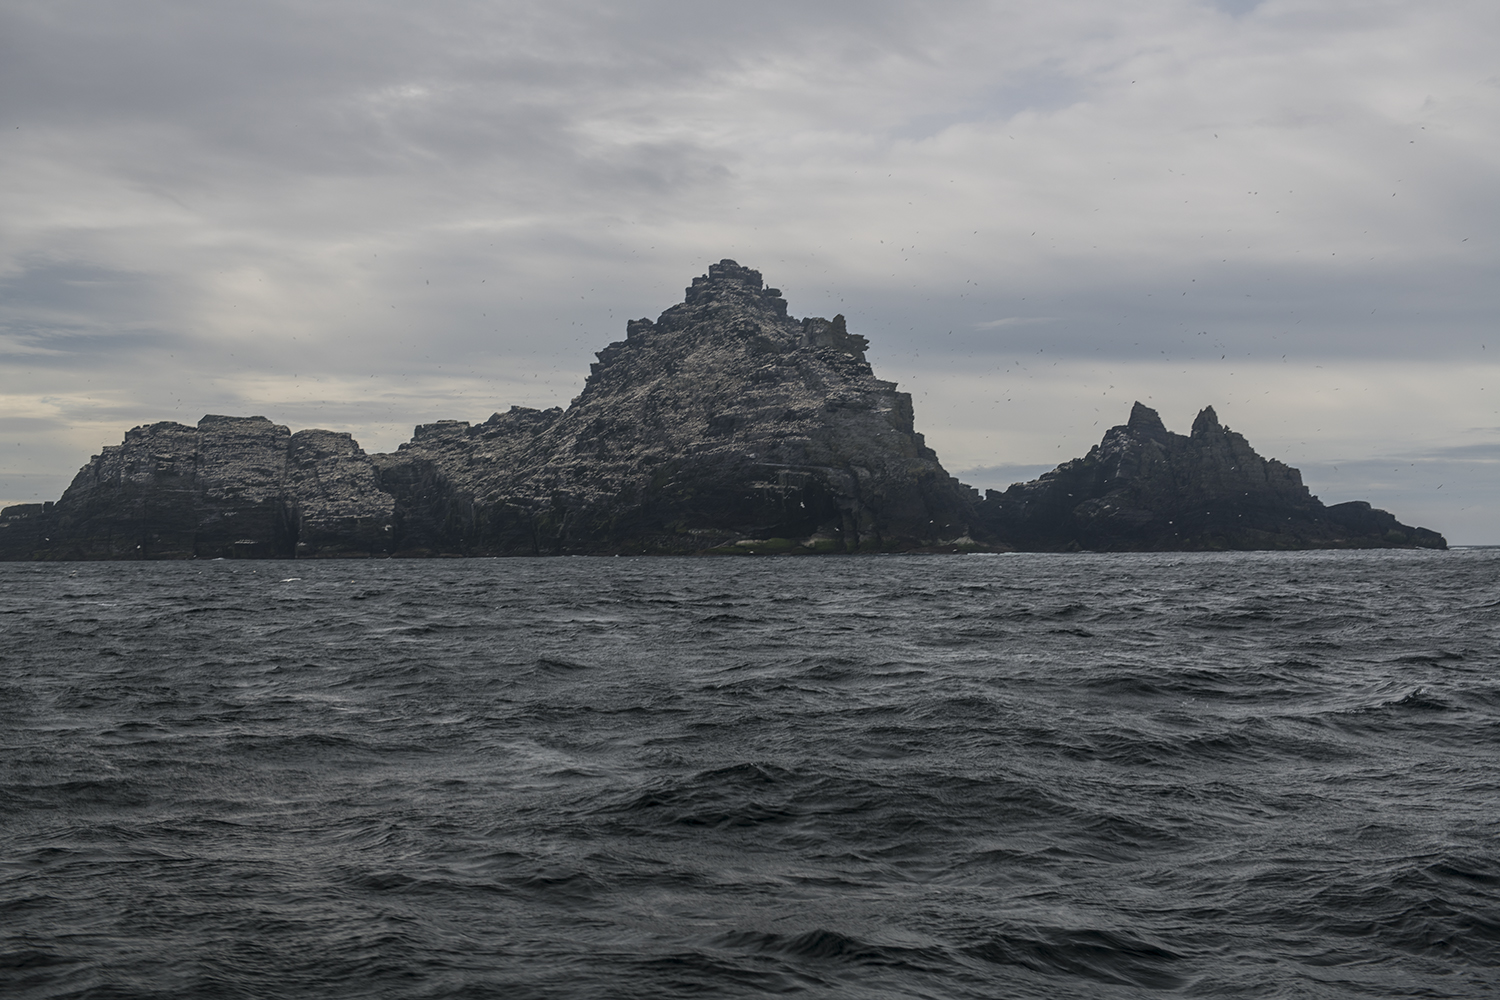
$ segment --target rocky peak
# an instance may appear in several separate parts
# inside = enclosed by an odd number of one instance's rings
[[[1126,427],[1136,436],[1159,437],[1167,436],[1168,432],[1157,411],[1137,401],[1133,405]]]
[[[457,544],[470,551],[693,551],[746,540],[780,538],[784,544],[844,551],[919,547],[965,536],[972,494],[945,472],[915,430],[910,396],[876,377],[864,357],[867,340],[849,332],[845,317],[792,319],[777,288],[766,288],[759,272],[727,259],[710,266],[660,318],[629,320],[625,338],[600,350],[581,393],[564,412],[526,422],[526,431],[489,444],[464,425],[426,425],[395,455],[373,457],[385,483],[409,509],[407,537],[429,550]],[[450,525],[465,524],[459,537]]]
[[[759,271],[741,265],[730,259],[724,259],[716,264],[710,264],[706,275],[696,277],[686,291],[685,301],[692,303],[714,293],[732,293],[759,295],[764,289],[763,277]]]
[[[1191,429],[1191,436],[1196,439],[1204,438],[1217,433],[1223,433],[1225,429],[1220,423],[1213,406],[1206,406],[1196,417]]]
[[[862,336],[848,333],[845,317],[838,313],[831,321],[818,317],[810,317],[802,320],[802,335],[800,346],[812,348],[827,348],[846,354],[863,362],[870,342]]]
[[[1190,437],[1167,431],[1156,411],[1136,401],[1127,424],[1111,428],[1085,458],[1067,462],[1037,480],[988,494],[982,514],[991,532],[1022,547],[1048,549],[1241,549],[1378,546],[1393,545],[1443,547],[1441,535],[1399,524],[1386,512],[1367,513],[1350,504],[1327,509],[1306,490],[1296,469],[1257,454],[1244,437],[1221,425],[1211,405],[1197,414]]]
[[[599,392],[618,393],[626,387],[657,383],[695,369],[713,383],[745,364],[762,365],[764,359],[805,349],[833,349],[842,359],[865,365],[866,338],[849,333],[842,314],[831,320],[813,316],[800,321],[790,317],[779,289],[765,287],[760,272],[726,259],[710,266],[686,291],[684,301],[667,308],[655,321],[645,318],[627,321],[625,340],[611,343],[598,352],[577,405],[586,410]]]
[[[413,435],[413,442],[429,443],[444,440],[458,440],[469,436],[471,424],[467,421],[445,419],[426,424],[416,425]]]
[[[725,258],[717,264],[711,264],[706,275],[696,277],[686,291],[683,305],[688,308],[719,305],[759,312],[764,311],[783,318],[787,315],[787,306],[778,289],[765,287],[761,273]]]
[[[543,410],[513,405],[504,413],[496,412],[474,431],[484,438],[517,433],[526,433],[535,434],[545,430],[553,424],[564,412],[561,407],[553,407]]]

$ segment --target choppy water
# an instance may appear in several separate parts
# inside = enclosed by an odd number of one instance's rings
[[[808,997],[1494,997],[1500,989],[1500,551],[674,560],[586,559],[331,563],[0,565],[0,993],[9,998],[94,997]]]

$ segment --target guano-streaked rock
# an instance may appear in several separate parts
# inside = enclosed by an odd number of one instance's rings
[[[372,555],[389,549],[395,501],[377,487],[374,466],[349,435],[313,429],[295,433],[265,418],[208,415],[195,427],[169,421],[132,428],[120,445],[106,447],[81,469],[62,498],[42,511],[21,510],[22,518],[10,519],[12,507],[0,515],[0,552],[8,558],[73,559],[155,559]]]
[[[713,550],[888,551],[970,546],[969,517],[978,496],[948,475],[914,428],[911,397],[876,377],[864,355],[865,339],[848,333],[843,317],[792,319],[778,290],[764,287],[760,273],[726,259],[688,287],[684,301],[657,318],[629,322],[626,339],[602,349],[581,394],[565,411],[513,409],[476,426],[447,421],[422,427],[397,453],[375,457],[384,485],[399,499],[402,550],[415,553],[514,554],[617,552],[689,553]]]
[[[1154,411],[1140,404],[1090,452],[1037,480],[980,497],[948,474],[915,428],[911,396],[873,374],[863,338],[848,331],[843,317],[795,319],[777,289],[764,287],[760,273],[725,259],[694,280],[682,302],[651,319],[629,321],[625,338],[601,350],[581,393],[566,409],[511,408],[477,424],[451,419],[424,424],[394,453],[366,455],[349,435],[323,430],[291,431],[263,417],[205,416],[195,428],[168,421],[135,428],[86,464],[57,503],[16,505],[0,512],[0,559],[54,559],[607,554],[939,552],[998,550],[1177,550],[1345,547],[1445,547],[1441,536],[1358,502],[1326,507],[1304,487],[1297,470],[1260,456],[1205,408],[1188,436],[1170,433]]]

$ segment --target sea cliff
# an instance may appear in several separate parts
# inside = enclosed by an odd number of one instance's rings
[[[911,396],[876,376],[865,356],[867,340],[848,331],[844,316],[793,318],[778,289],[766,287],[759,272],[725,259],[694,280],[680,304],[627,325],[626,338],[600,350],[581,394],[565,409],[511,408],[477,424],[450,419],[422,425],[394,453],[367,455],[347,433],[289,429],[264,417],[206,416],[194,427],[169,421],[136,427],[85,465],[57,503],[17,505],[0,512],[0,559],[137,559],[600,554],[726,554],[1356,547],[1445,547],[1441,536],[1359,503],[1326,507],[1304,487],[1296,470],[1260,456],[1205,408],[1188,437],[1167,432],[1156,412],[1140,405],[1090,453],[1037,480],[983,497],[948,474],[915,427]]]

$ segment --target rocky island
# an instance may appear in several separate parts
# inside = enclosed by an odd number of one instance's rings
[[[795,319],[777,289],[765,287],[760,273],[726,259],[693,281],[683,301],[652,319],[630,321],[625,339],[602,349],[581,394],[564,410],[514,407],[479,424],[450,420],[422,425],[395,453],[367,455],[347,433],[289,429],[262,417],[206,416],[194,427],[169,421],[136,427],[85,465],[59,501],[0,510],[0,559],[138,559],[599,554],[726,554],[1358,547],[1445,547],[1442,537],[1359,503],[1324,507],[1302,484],[1296,470],[1262,458],[1206,409],[1188,437],[1168,433],[1155,412],[1137,403],[1128,424],[1111,429],[1091,453],[1032,482],[982,497],[947,473],[915,428],[911,396],[872,373],[864,338],[848,331],[843,317]]]
[[[1110,429],[1086,457],[1067,462],[1038,480],[987,493],[977,515],[985,534],[1025,550],[1070,551],[1233,550],[1402,547],[1446,548],[1446,542],[1436,531],[1400,524],[1394,516],[1359,500],[1327,507],[1303,485],[1299,470],[1256,454],[1244,437],[1221,425],[1212,406],[1200,411],[1188,436],[1168,432],[1156,411],[1136,401],[1127,423]]]

